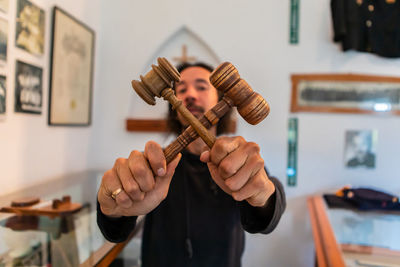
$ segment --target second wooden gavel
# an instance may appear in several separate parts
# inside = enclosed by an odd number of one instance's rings
[[[218,66],[210,75],[210,81],[217,90],[224,92],[223,98],[210,110],[205,113],[203,117],[200,118],[200,122],[208,129],[213,125],[214,125],[228,112],[231,107],[236,106],[239,113],[248,123],[255,125],[262,121],[269,113],[270,109],[268,103],[258,93],[254,92],[247,82],[241,78],[236,68],[230,62],[225,62]],[[168,163],[173,160],[186,146],[199,137],[196,131],[190,126],[179,136],[175,140],[163,150]]]
[[[194,118],[197,122],[193,123],[173,142],[164,149],[165,156],[168,163],[191,142],[200,136],[211,149],[215,141],[215,137],[209,138],[202,133],[217,123],[221,117],[227,113],[231,107],[236,106],[240,115],[248,122],[253,125],[257,124],[265,118],[269,113],[269,105],[258,93],[254,92],[245,80],[241,79],[237,70],[230,62],[225,62],[218,66],[210,75],[210,81],[216,89],[224,93],[224,97],[210,110],[205,113],[203,117],[198,120]],[[134,88],[143,99],[144,92],[138,92],[138,90],[144,90],[142,84],[138,81],[133,81]],[[148,81],[145,86],[147,86],[146,93],[148,96],[150,92],[164,90],[160,87],[157,89],[151,89]],[[169,68],[173,68],[169,71],[176,73],[178,72],[169,63]],[[180,104],[179,113],[183,109],[190,113],[185,107]],[[151,70],[145,77],[154,75]],[[199,126],[202,128],[200,134],[198,130]],[[153,65],[153,72],[157,67]],[[170,86],[166,82],[165,87]],[[149,103],[146,99],[145,101]]]

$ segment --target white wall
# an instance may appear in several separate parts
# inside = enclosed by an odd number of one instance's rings
[[[30,185],[68,173],[88,169],[89,149],[88,143],[92,133],[92,127],[51,127],[47,126],[48,106],[48,90],[49,72],[52,7],[56,5],[78,18],[92,28],[98,33],[100,22],[100,3],[95,0],[78,1],[62,0],[33,0],[31,1],[45,11],[45,49],[44,56],[35,56],[15,47],[16,9],[17,0],[11,0],[8,13],[1,16],[7,20],[9,24],[8,55],[7,64],[0,67],[0,73],[7,76],[7,109],[6,114],[0,121],[0,167],[1,173],[0,194],[8,193]],[[17,59],[43,68],[43,91],[42,114],[14,113],[15,62]],[[94,85],[97,85],[97,72],[99,66],[95,66]],[[94,94],[98,93],[94,89]]]
[[[164,137],[158,134],[143,134],[127,133],[124,128],[132,98],[136,97],[130,86],[130,81],[139,77],[148,61],[171,34],[184,25],[191,29],[211,47],[223,61],[230,61],[236,65],[244,78],[270,102],[272,114],[258,126],[249,126],[243,120],[239,120],[239,134],[260,144],[265,161],[271,173],[286,182],[285,174],[287,151],[287,121],[289,116],[290,82],[290,74],[295,73],[330,73],[343,72],[400,75],[400,59],[386,59],[368,54],[355,52],[343,53],[337,45],[332,42],[332,35],[329,0],[300,1],[300,45],[288,44],[289,20],[289,1],[241,1],[237,0],[211,1],[186,1],[182,0],[166,1],[102,1],[102,38],[99,42],[101,52],[98,89],[95,99],[94,137],[91,141],[91,156],[90,165],[94,167],[111,167],[116,157],[127,156],[132,149],[143,149],[145,141],[152,139],[163,143]],[[295,114],[299,119],[298,187],[286,188],[288,199],[288,208],[278,229],[268,237],[257,235],[247,236],[247,248],[244,258],[244,266],[312,266],[314,261],[312,239],[306,207],[306,195],[338,187],[348,183],[358,186],[374,185],[394,193],[400,193],[399,168],[398,160],[400,125],[398,117],[338,114]],[[373,170],[346,170],[343,165],[344,134],[347,129],[378,129],[377,167]],[[137,114],[139,118],[153,114]],[[137,104],[141,105],[142,100],[136,98]]]

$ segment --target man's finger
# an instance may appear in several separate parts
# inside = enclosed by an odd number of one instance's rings
[[[219,165],[222,159],[224,159],[227,155],[235,150],[239,147],[241,143],[246,142],[243,138],[239,136],[240,137],[221,137],[217,139],[214,145],[211,149],[210,155],[210,159],[215,165]]]
[[[233,175],[227,179],[225,181],[226,186],[227,185],[229,189],[233,191],[237,191],[241,189],[248,181],[251,177],[255,175],[259,170],[264,168],[264,163],[263,159],[259,156],[258,155],[255,155],[248,157],[246,161],[240,169]]]
[[[122,209],[127,209],[131,207],[133,203],[129,196],[128,197],[127,193],[123,190],[116,196],[115,201],[117,204],[117,208],[120,207],[124,208]]]
[[[244,200],[253,196],[257,194],[261,191],[262,186],[261,182],[263,182],[257,178],[256,177],[258,176],[252,176],[248,181],[240,190],[232,193],[232,196],[235,200],[240,201]]]
[[[167,167],[167,171],[165,175],[161,177],[156,177],[156,183],[153,191],[149,192],[149,194],[145,197],[153,198],[152,201],[159,202],[161,202],[167,196],[169,188],[170,183],[174,174],[176,168],[180,160],[182,155],[178,154],[168,165]]]
[[[103,213],[107,215],[113,215],[115,211],[118,204],[117,203],[111,196],[113,192],[114,192],[120,188],[122,188],[122,184],[120,182],[118,177],[115,172],[114,168],[110,170],[109,170],[104,174],[100,188],[98,194],[98,200],[100,204]]]
[[[208,162],[207,164],[210,172],[211,176],[216,184],[226,193],[230,195],[232,192],[226,185],[224,182],[224,180],[219,177],[218,168],[218,166],[217,166],[211,162]]]
[[[263,206],[269,197],[273,194],[275,190],[275,185],[268,179],[264,178],[267,177],[264,169],[262,169],[254,175],[240,190],[232,193],[233,198],[238,201],[247,200],[251,205],[256,206]]]
[[[239,171],[246,162],[248,159],[249,154],[248,154],[246,150],[246,146],[239,146],[238,148],[230,153],[224,158],[223,158],[218,167],[218,171],[222,179],[226,179],[233,176],[234,175]]]
[[[154,187],[155,182],[154,180],[154,176],[152,171],[147,160],[141,152],[137,151],[132,151],[129,157],[129,168],[135,180],[139,186],[141,192],[147,192],[151,191]]]
[[[200,160],[205,163],[209,162],[210,160],[210,151],[208,150],[204,151],[203,151],[200,156]]]
[[[129,168],[128,161],[128,159],[123,159],[119,165],[116,171],[120,181],[122,183],[123,189],[128,196],[134,201],[138,201],[143,200],[144,196],[144,193],[140,191],[139,185],[137,183],[134,179],[134,178]]]
[[[158,176],[164,176],[166,172],[166,160],[162,149],[160,145],[154,141],[150,141],[146,143],[144,154],[147,159],[148,160],[154,174]]]

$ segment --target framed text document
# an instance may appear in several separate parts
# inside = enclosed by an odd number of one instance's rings
[[[91,124],[92,83],[93,77],[94,51],[95,34],[93,30],[59,8],[54,6],[53,15],[53,21],[51,53],[50,87],[49,98],[49,107],[48,124],[56,126],[87,126]]]

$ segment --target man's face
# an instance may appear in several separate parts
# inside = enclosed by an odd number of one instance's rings
[[[180,73],[181,79],[175,86],[176,93],[176,97],[183,102],[185,106],[196,118],[200,118],[203,114],[217,104],[218,100],[218,94],[216,88],[212,86],[209,80],[210,72],[202,67],[189,67],[184,70]],[[178,119],[185,127],[189,125],[178,111]]]
[[[356,147],[355,150],[355,155],[360,161],[364,160],[369,150],[368,142],[366,138],[361,135],[358,135],[354,137],[354,143]]]

